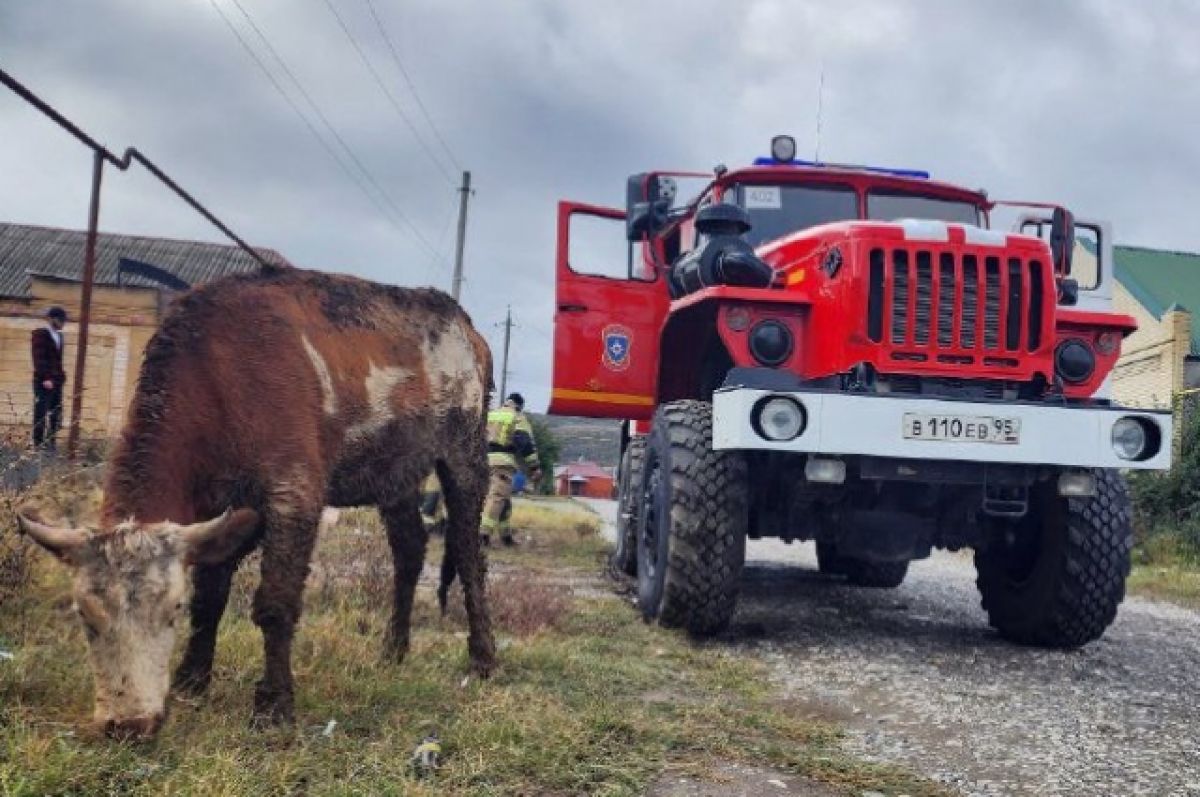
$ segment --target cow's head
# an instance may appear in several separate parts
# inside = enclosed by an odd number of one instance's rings
[[[214,520],[185,526],[167,522],[151,524],[129,522],[95,535],[85,530],[49,526],[22,512],[19,516],[20,526],[32,539],[74,570],[73,603],[85,630],[95,685],[95,722],[104,732],[117,737],[146,737],[154,734],[163,722],[169,686],[169,662],[174,647],[176,627],[182,620],[190,591],[189,566],[227,560],[257,528],[257,513],[244,510],[228,511]]]

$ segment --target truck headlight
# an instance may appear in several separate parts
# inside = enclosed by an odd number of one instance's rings
[[[1148,437],[1144,424],[1139,419],[1131,417],[1125,417],[1116,421],[1112,427],[1111,438],[1114,451],[1120,458],[1133,461],[1143,459],[1147,449]]]
[[[778,162],[789,163],[795,159],[797,149],[795,140],[792,136],[784,135],[777,135],[772,138],[771,145],[771,153],[773,158]]]
[[[770,367],[776,367],[782,364],[791,354],[793,347],[793,337],[791,332],[785,324],[777,320],[769,319],[758,323],[751,329],[749,337],[749,347],[752,355],[760,364]]]
[[[806,414],[800,403],[788,397],[774,396],[761,401],[754,410],[752,420],[759,434],[766,439],[773,441],[786,441],[796,438],[804,431],[806,424]]]
[[[1090,346],[1076,338],[1060,343],[1055,352],[1055,364],[1057,373],[1068,383],[1077,384],[1085,382],[1092,376],[1096,365],[1096,357]]]

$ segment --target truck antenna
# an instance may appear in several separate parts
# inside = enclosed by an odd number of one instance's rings
[[[816,120],[816,138],[814,158],[814,163],[820,163],[820,151],[822,120],[823,106],[823,91],[825,79],[825,73],[824,62],[822,62],[820,73],[818,95],[818,106]]]

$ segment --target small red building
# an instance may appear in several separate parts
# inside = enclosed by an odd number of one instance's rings
[[[580,461],[556,468],[555,479],[555,490],[558,495],[608,499],[614,496],[614,476],[612,470],[587,461]]]

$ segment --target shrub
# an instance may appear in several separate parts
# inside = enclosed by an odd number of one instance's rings
[[[1200,562],[1200,493],[1200,413],[1194,400],[1179,401],[1176,418],[1179,425],[1179,451],[1171,470],[1165,473],[1142,471],[1130,473],[1129,480],[1134,503],[1135,537],[1141,558],[1152,555],[1156,561],[1163,561],[1162,557],[1170,553],[1170,558],[1183,559]]]

